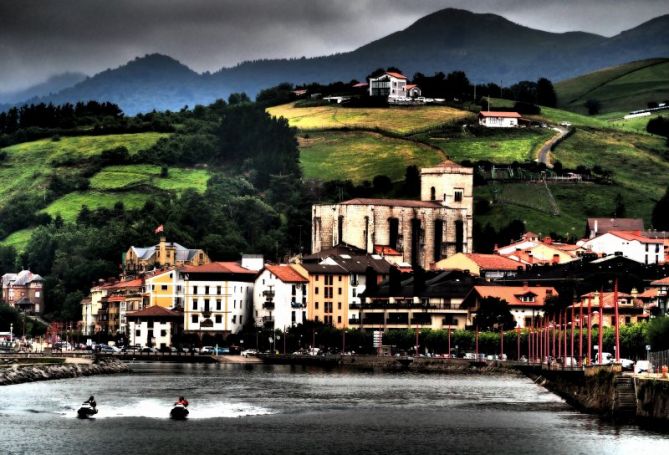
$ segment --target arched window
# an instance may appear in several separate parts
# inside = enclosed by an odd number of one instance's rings
[[[436,191],[435,187],[431,187],[431,199],[433,202],[436,198]]]

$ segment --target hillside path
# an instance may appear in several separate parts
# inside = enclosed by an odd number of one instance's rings
[[[554,136],[543,144],[538,153],[537,161],[545,164],[549,168],[553,167],[551,163],[550,164],[549,154],[553,146],[562,138],[569,132],[569,129],[561,126],[558,126],[551,128],[557,132],[555,136]]]

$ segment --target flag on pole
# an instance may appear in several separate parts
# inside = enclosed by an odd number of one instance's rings
[[[162,224],[155,228],[154,233],[156,234],[160,233],[164,231],[164,227],[163,224]]]

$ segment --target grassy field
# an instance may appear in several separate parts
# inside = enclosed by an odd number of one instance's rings
[[[74,221],[84,205],[92,210],[100,208],[111,208],[118,202],[123,202],[125,209],[139,208],[143,206],[145,202],[151,198],[151,194],[137,192],[109,193],[93,191],[70,193],[52,203],[43,211],[54,217],[58,214],[66,221]]]
[[[298,108],[292,103],[267,109],[271,115],[288,119],[290,125],[303,130],[313,130],[345,128],[361,128],[372,129],[376,128],[400,134],[407,134],[424,130],[474,117],[472,113],[448,107],[442,106],[395,107],[383,108],[356,108],[338,107],[338,105]]]
[[[348,132],[334,131],[308,133],[308,138],[300,137],[301,162],[305,177],[322,180],[343,179],[350,179],[356,182],[371,180],[377,175],[386,175],[395,181],[404,178],[405,169],[407,165],[427,166],[436,164],[444,160],[444,155],[439,151],[424,145],[406,140],[390,138],[377,133],[358,131]]]
[[[18,251],[23,251],[28,243],[33,232],[35,228],[27,228],[15,232],[10,235],[0,242],[0,245],[5,246],[12,246]]]
[[[55,171],[51,164],[66,158],[71,159],[75,162],[84,157],[99,154],[103,151],[120,146],[126,146],[131,154],[141,150],[150,147],[160,138],[168,136],[168,134],[149,132],[147,133],[127,134],[96,136],[64,137],[57,141],[46,139],[19,144],[1,149],[7,153],[7,158],[0,166],[0,207],[16,193],[28,191],[42,193],[45,189],[48,176]],[[60,167],[59,172],[67,174],[68,170]]]
[[[586,113],[587,109],[583,105],[589,99],[597,99],[601,104],[601,113],[620,112],[626,112],[646,107],[648,101],[662,101],[669,98],[669,59],[654,59],[634,62],[605,69],[560,82],[555,85],[560,108],[580,113]]]
[[[151,186],[159,189],[179,192],[189,188],[204,193],[210,175],[207,170],[201,169],[170,168],[166,178],[160,178],[161,167],[152,165],[124,165],[120,166],[108,166],[90,179],[92,189],[102,191],[127,189],[142,185]]]
[[[495,163],[511,163],[515,161],[522,162],[536,159],[536,150],[556,133],[552,130],[540,129],[501,130],[492,136],[480,137],[433,138],[429,141],[441,148],[449,158],[457,162],[464,160],[488,160]]]

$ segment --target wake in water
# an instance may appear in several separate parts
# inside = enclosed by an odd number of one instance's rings
[[[105,402],[98,405],[98,413],[93,417],[97,419],[127,417],[164,418],[169,418],[174,402],[155,399],[145,399],[123,404],[118,404],[111,402]],[[248,416],[253,416],[275,414],[272,410],[246,403],[236,403],[221,401],[205,401],[201,403],[192,403],[188,408],[190,412],[188,419],[234,418]],[[58,413],[65,417],[77,418],[70,405],[63,407],[69,410]]]

